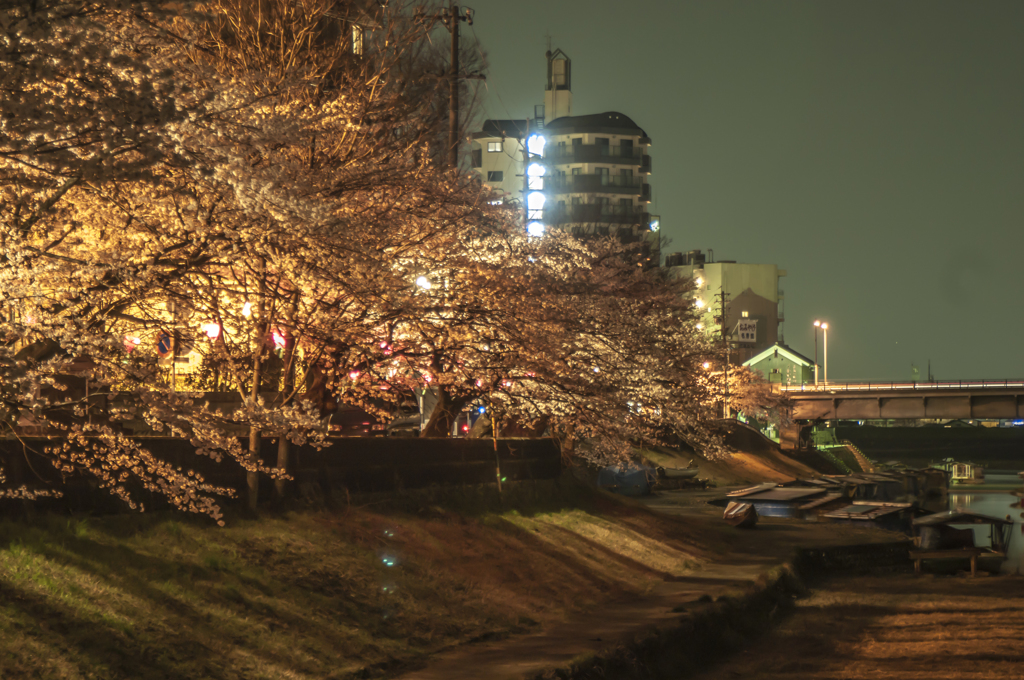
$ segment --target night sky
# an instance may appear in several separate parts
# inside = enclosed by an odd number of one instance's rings
[[[943,2],[935,0],[749,1],[473,0],[475,23],[463,35],[475,33],[490,61],[483,118],[525,118],[543,102],[547,40],[572,58],[573,113],[577,115],[617,110],[633,118],[652,138],[654,214],[660,214],[669,252],[712,248],[716,258],[778,265],[789,273],[783,281],[786,343],[813,357],[813,319],[829,321],[829,378],[910,380],[912,362],[925,377],[928,359],[937,380],[1024,377],[1024,0]]]

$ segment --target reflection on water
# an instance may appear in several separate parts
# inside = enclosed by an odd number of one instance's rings
[[[1008,516],[1014,521],[1015,525],[1012,530],[1006,563],[1002,566],[1004,572],[1024,574],[1024,535],[1022,535],[1022,509],[1019,504],[1020,499],[1007,492],[993,492],[981,493],[977,492],[957,493],[951,492],[948,497],[949,509],[966,508],[985,515],[1004,518]],[[1005,475],[991,474],[986,476],[986,484],[1013,484],[1021,481],[1017,475]],[[990,546],[989,526],[972,526],[975,533],[975,541],[977,546]],[[965,528],[964,524],[957,528]]]

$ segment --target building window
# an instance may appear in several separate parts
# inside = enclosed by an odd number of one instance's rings
[[[487,148],[488,152],[502,152],[502,142],[487,142]]]
[[[473,149],[471,153],[472,157],[472,168],[478,168],[482,167],[482,149]]]
[[[581,174],[582,170],[582,168],[578,167],[573,167],[575,168],[571,168],[571,172],[572,176],[577,176]]]
[[[749,318],[749,312],[747,311],[742,311],[741,314],[742,318]]]
[[[582,200],[581,197],[577,196],[573,196],[572,198],[571,196],[571,205],[575,206],[580,205],[582,204]]]
[[[610,153],[610,149],[609,138],[605,138],[597,137],[594,141],[599,150],[599,154],[603,156],[608,156]]]
[[[487,182],[503,182],[503,171],[488,171],[487,176]]]
[[[582,146],[583,142],[583,138],[574,138],[570,141],[572,141],[572,146],[576,147],[577,146]]]

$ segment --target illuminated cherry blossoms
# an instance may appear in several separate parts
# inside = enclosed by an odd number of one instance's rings
[[[132,487],[155,492],[180,509],[221,517],[214,497],[232,493],[162,461],[126,433],[126,422],[187,441],[213,460],[233,459],[249,471],[252,504],[259,475],[285,476],[291,444],[327,444],[329,406],[341,402],[385,419],[428,388],[439,400],[423,436],[446,436],[463,409],[484,409],[496,432],[550,432],[570,451],[577,440],[650,441],[680,436],[715,450],[714,420],[721,390],[703,364],[714,354],[676,284],[638,266],[639,254],[611,239],[583,242],[561,231],[531,239],[514,206],[496,205],[472,174],[444,168],[435,100],[436,76],[416,66],[430,27],[397,3],[303,0],[270,2],[136,3],[9,1],[0,12],[0,393],[7,432],[31,425],[58,436],[46,450],[59,470],[91,473],[111,492],[138,506]],[[263,438],[278,440],[277,465],[266,465]]]

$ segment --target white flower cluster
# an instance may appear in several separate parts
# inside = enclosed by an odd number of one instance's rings
[[[209,0],[186,14],[181,3],[110,4],[73,0],[13,0],[0,9],[0,307],[0,406],[6,431],[38,429],[65,438],[50,453],[58,468],[95,475],[103,487],[137,506],[132,487],[159,493],[184,510],[221,517],[213,497],[231,493],[158,459],[129,435],[133,431],[182,438],[214,461],[236,460],[254,477],[287,478],[289,446],[326,444],[327,421],[339,402],[387,419],[429,388],[438,401],[423,434],[444,436],[467,407],[487,410],[496,432],[549,431],[566,441],[594,437],[621,442],[679,435],[715,451],[712,423],[722,387],[701,365],[714,354],[680,295],[680,285],[637,267],[639,249],[610,239],[583,241],[561,231],[528,239],[516,210],[494,204],[475,176],[444,167],[446,114],[425,51],[427,32],[394,3],[387,7],[345,0],[275,0],[256,18],[237,0]],[[361,55],[352,54],[346,15],[369,25]],[[268,466],[259,444],[266,437],[278,439],[278,465]]]

